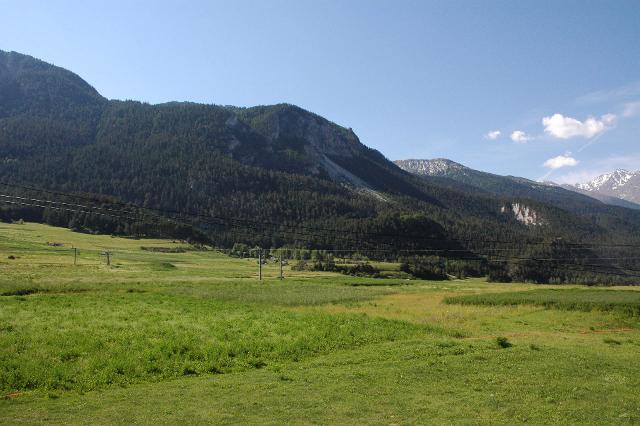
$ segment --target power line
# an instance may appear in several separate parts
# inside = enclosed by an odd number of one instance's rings
[[[124,211],[100,207],[23,197],[15,195],[0,194],[4,198],[4,202],[11,204],[53,209],[86,214],[93,214],[121,219],[139,221],[140,217],[123,216],[105,213],[95,210],[102,210],[119,213]],[[557,263],[570,258],[550,258],[544,259],[528,257],[526,258],[484,259],[480,256],[492,256],[484,254],[479,254],[473,257],[446,257],[455,260],[485,260],[491,262],[510,262],[529,261],[540,262],[544,261],[553,262],[559,266],[602,267],[608,265],[576,263]],[[472,253],[472,250],[462,249],[375,249],[359,247],[346,250],[329,249],[330,252],[384,252],[397,254],[401,252],[442,253],[446,254],[453,253]],[[225,223],[223,218],[197,215],[197,217],[207,219],[203,222],[216,226],[224,226],[228,228],[241,227],[236,223]],[[599,247],[637,247],[633,245],[592,245],[588,247],[578,247],[574,245],[566,248],[587,250]],[[638,258],[628,257],[616,257],[614,258],[597,258],[590,261],[619,260],[634,260]],[[251,224],[250,228],[256,229],[256,224],[266,224],[270,226],[277,225],[273,222],[243,221]],[[296,232],[289,233],[315,237],[329,238],[328,234],[310,234]],[[479,240],[475,239],[474,243],[490,242],[494,243],[497,241]],[[513,249],[495,249],[484,249],[485,251],[496,250],[513,251]],[[520,242],[521,245],[534,245],[539,243]],[[594,273],[605,273],[601,270],[598,271],[590,270]],[[382,235],[373,233],[363,233],[367,235]],[[67,207],[59,207],[52,204],[59,204]],[[509,240],[508,244],[519,244]],[[285,227],[290,226],[285,224],[276,224]],[[64,196],[77,197],[73,195],[63,194]],[[159,217],[149,216],[159,221]],[[338,237],[345,238],[342,232]],[[28,190],[39,191],[33,187]],[[190,215],[187,213],[178,213],[182,215]],[[211,222],[212,219],[222,222]],[[154,210],[155,209],[139,208],[140,209]],[[171,220],[163,216],[164,220]],[[127,210],[123,213],[132,213]],[[358,240],[359,244],[364,241]],[[116,203],[123,206],[123,203]],[[19,201],[10,201],[6,199]],[[554,243],[545,243],[549,245]]]
[[[116,218],[120,219],[124,218],[134,220],[140,219],[126,216],[113,215],[92,211],[92,207],[81,205],[66,203],[61,204],[68,206],[75,206],[83,208],[88,211],[52,206],[51,204],[60,202],[48,200],[42,200],[30,198],[0,194],[0,197],[18,199],[23,201],[15,202],[5,200],[3,201],[13,204],[32,206],[43,208],[50,208],[87,214],[94,214]],[[411,250],[403,249],[373,249],[361,247],[343,250],[330,249],[331,252],[352,252],[361,251],[365,252],[392,253],[396,254],[404,252],[411,253],[424,253],[443,254],[447,255],[451,253],[472,253],[468,250],[444,249],[415,249]],[[473,257],[445,256],[453,260],[480,260],[482,256],[497,256],[495,255],[479,254]],[[540,259],[528,257],[524,258],[510,258],[518,260],[545,261],[557,262],[568,258],[557,258]],[[636,260],[639,258],[629,257],[592,258],[592,261],[617,260]],[[510,251],[513,249],[485,249],[485,251],[496,250]],[[35,202],[49,203],[49,205],[35,204]],[[497,261],[500,259],[484,259],[490,261]],[[603,265],[590,265],[593,266],[605,266]],[[156,216],[152,218],[159,220]],[[117,210],[109,209],[112,212]],[[215,225],[224,225],[216,223]],[[321,237],[327,237],[325,234]],[[319,235],[311,235],[317,237]],[[30,200],[30,203],[25,202]]]
[[[484,255],[479,255],[475,257],[448,257],[447,260],[456,260],[483,261],[498,263],[506,263],[520,265],[526,262],[553,262],[553,266],[570,267],[572,272],[587,272],[595,274],[612,275],[628,278],[640,278],[640,275],[629,274],[629,272],[640,272],[640,271],[616,266],[615,267],[625,271],[615,271],[603,270],[602,268],[609,265],[580,263],[571,263],[563,262],[568,258],[544,258],[522,257],[493,258],[489,259],[480,257]],[[124,217],[100,213],[95,213],[78,210],[41,205],[30,203],[9,201],[5,200],[3,202],[20,205],[32,206],[44,208],[51,208],[61,210],[91,214],[97,214],[121,219]],[[366,248],[361,247],[348,250],[349,252],[367,252]],[[637,259],[623,257],[621,258],[603,258],[594,260],[605,260],[607,259],[618,260]],[[385,250],[390,253],[395,253],[395,250]],[[329,249],[324,251],[332,252],[337,251]],[[417,252],[423,253],[425,251],[419,250]],[[340,250],[343,252],[347,252],[347,250]],[[611,264],[610,268],[615,266]],[[385,251],[378,249],[377,251]]]
[[[226,222],[238,223],[246,225],[250,224],[254,225],[253,229],[258,225],[295,229],[301,229],[314,231],[327,232],[337,235],[351,234],[359,237],[366,236],[371,236],[398,239],[409,239],[412,241],[431,241],[442,242],[444,238],[438,237],[410,236],[402,235],[386,234],[358,231],[333,229],[303,225],[295,225],[279,222],[250,220],[252,219],[235,218],[180,211],[175,210],[136,206],[137,209],[151,211],[165,215],[170,214],[181,216],[186,216],[210,221],[215,220]],[[59,195],[81,199],[104,202],[96,198],[37,188],[4,182],[0,182],[0,185]],[[640,248],[639,244],[595,244],[587,243],[592,246],[613,248],[611,247]],[[476,243],[480,240],[474,239],[449,238],[443,241],[461,243]],[[519,242],[503,240],[485,240],[480,241],[483,243],[500,244],[519,244]],[[551,246],[556,244],[552,242],[533,241],[526,241],[527,245]],[[564,245],[578,249],[587,248],[584,243],[577,243],[563,242]],[[125,206],[131,206],[121,202],[115,201],[109,203]]]

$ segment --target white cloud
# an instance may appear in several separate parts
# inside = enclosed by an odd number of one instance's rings
[[[511,137],[512,141],[519,143],[525,143],[531,140],[533,138],[525,133],[525,132],[518,130],[512,132]]]
[[[640,115],[640,101],[635,101],[637,102],[631,102],[627,103],[624,105],[624,109],[622,115],[626,118],[634,117],[635,116]]]
[[[578,165],[578,160],[572,157],[570,152],[563,154],[556,157],[551,158],[545,161],[543,165],[548,168],[553,169],[558,169],[564,167],[572,167]]]
[[[501,135],[501,131],[499,130],[492,130],[494,131],[489,131],[484,137],[486,138],[484,139],[495,140]]]
[[[614,114],[605,114],[599,120],[591,116],[584,121],[580,121],[574,118],[564,116],[557,113],[552,116],[543,118],[542,123],[545,127],[545,132],[556,138],[563,139],[567,139],[580,136],[586,138],[591,138],[602,133],[615,123],[616,117]]]

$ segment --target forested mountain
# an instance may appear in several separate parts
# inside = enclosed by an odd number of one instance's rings
[[[486,175],[484,188],[477,186],[478,176],[457,180],[439,177],[424,179],[401,169],[378,152],[363,145],[354,132],[296,106],[284,104],[246,108],[173,102],[159,105],[105,99],[77,75],[20,53],[0,51],[0,183],[1,195],[39,200],[40,206],[2,203],[0,218],[33,218],[107,232],[155,232],[152,226],[126,224],[123,212],[118,217],[79,213],[69,206],[80,203],[73,196],[93,197],[103,208],[118,201],[129,209],[141,205],[174,222],[192,225],[215,244],[229,247],[238,242],[265,247],[296,246],[361,251],[382,256],[398,256],[418,250],[444,250],[487,267],[485,254],[493,252],[523,257],[544,256],[553,248],[556,252],[569,243],[640,243],[640,212],[611,207],[564,189]],[[585,273],[559,276],[548,267],[545,277],[565,281],[584,279]],[[521,277],[502,263],[495,263],[503,276]],[[593,261],[598,254],[580,251],[581,262]],[[69,203],[67,207],[54,209],[44,199]],[[521,276],[533,267],[517,267]],[[125,219],[132,220],[131,209]]]
[[[576,212],[594,212],[611,214],[616,211],[602,204],[638,209],[640,205],[596,191],[590,192],[583,188],[566,185],[558,185],[551,182],[542,183],[523,178],[511,176],[503,176],[472,169],[463,165],[447,159],[417,160],[398,160],[394,163],[404,170],[424,178],[432,182],[438,181],[464,190],[465,186],[472,191],[488,192],[496,195],[510,197],[523,197],[533,199],[545,203],[561,205],[566,209]],[[446,178],[441,181],[437,178]]]

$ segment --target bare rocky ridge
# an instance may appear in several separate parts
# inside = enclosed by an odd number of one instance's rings
[[[436,176],[441,176],[445,177],[454,174],[464,174],[468,168],[451,160],[439,158],[440,159],[424,160],[417,159],[399,160],[395,161],[395,164],[406,171],[417,175]]]

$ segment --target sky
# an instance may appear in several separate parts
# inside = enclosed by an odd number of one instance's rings
[[[473,1],[280,0],[172,1],[12,1],[0,0],[0,49],[28,54],[75,72],[108,98],[140,100],[151,103],[186,101],[243,106],[263,105],[285,102],[301,106],[343,126],[352,128],[363,142],[392,160],[411,158],[448,158],[479,170],[563,183],[581,182],[616,168],[640,171],[640,4],[637,0]]]

